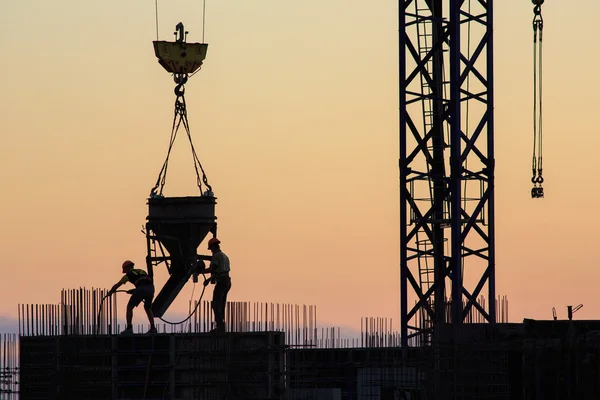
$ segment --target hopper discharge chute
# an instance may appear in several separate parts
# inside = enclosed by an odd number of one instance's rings
[[[155,317],[162,317],[192,275],[197,276],[199,271],[198,262],[202,260],[209,260],[211,256],[198,256],[197,251],[198,247],[210,232],[215,237],[217,228],[215,211],[216,199],[209,184],[203,167],[199,160],[192,142],[187,115],[184,86],[190,76],[199,70],[206,55],[207,43],[186,43],[186,33],[183,24],[179,23],[175,29],[176,42],[153,41],[155,53],[161,66],[168,72],[172,73],[176,86],[175,114],[167,156],[148,200],[149,209],[145,231],[147,243],[147,266],[149,275],[154,277],[154,268],[164,263],[170,276],[154,300],[152,307]],[[170,154],[180,126],[183,126],[190,144],[200,195],[188,197],[165,197],[163,193]]]

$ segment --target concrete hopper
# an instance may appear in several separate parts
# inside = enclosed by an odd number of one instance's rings
[[[174,300],[195,270],[198,258],[197,251],[198,247],[210,232],[216,233],[216,219],[215,212],[216,198],[211,196],[185,197],[163,197],[157,196],[148,199],[149,212],[147,218],[146,231],[149,255],[152,253],[151,248],[156,241],[169,253],[158,257],[148,257],[147,263],[149,271],[153,276],[152,267],[154,261],[166,261],[170,277],[155,298],[152,307],[155,317],[161,317]]]

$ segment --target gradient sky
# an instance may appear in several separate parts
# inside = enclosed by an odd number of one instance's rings
[[[309,0],[298,2],[268,0],[207,1],[206,23],[207,60],[187,86],[186,98],[194,143],[218,199],[219,235],[232,262],[232,300],[317,304],[321,324],[360,327],[360,316],[393,318],[398,326],[399,300],[398,80],[397,1]],[[109,287],[120,278],[120,263],[128,258],[143,264],[146,242],[140,230],[147,214],[146,200],[166,155],[174,102],[172,78],[156,62],[151,41],[156,39],[154,1],[77,1],[5,0],[0,3],[0,133],[0,181],[4,187],[0,201],[1,315],[16,316],[18,303],[57,303],[61,288]],[[545,199],[530,199],[532,135],[532,4],[526,0],[495,1],[497,265],[497,294],[509,296],[511,321],[551,318],[553,305],[564,319],[567,305],[585,304],[576,318],[598,318],[596,233],[600,218],[595,212],[598,190],[594,177],[598,165],[597,100],[600,84],[593,75],[600,61],[594,31],[600,6],[597,1],[581,0],[576,7],[550,0],[544,6],[544,155]],[[160,40],[172,40],[175,25],[182,20],[193,43],[202,39],[202,1],[159,1]],[[197,195],[190,148],[180,136],[171,159],[165,196]],[[186,311],[192,288],[189,284],[167,314]],[[158,271],[158,286],[167,273]]]

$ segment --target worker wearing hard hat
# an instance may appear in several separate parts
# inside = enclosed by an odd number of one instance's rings
[[[157,333],[154,321],[154,316],[151,308],[154,295],[154,286],[152,278],[143,269],[135,269],[132,261],[127,260],[122,265],[122,272],[125,274],[120,281],[115,284],[109,291],[109,295],[115,293],[120,286],[130,281],[136,288],[127,291],[131,296],[126,308],[126,328],[121,334],[133,334],[132,324],[133,314],[133,309],[139,305],[143,300],[145,309],[150,325],[150,330],[146,333]]]
[[[204,282],[205,286],[210,282],[216,284],[213,293],[212,307],[216,325],[215,332],[225,332],[225,311],[227,300],[227,295],[231,287],[231,279],[229,275],[230,269],[230,262],[228,257],[220,248],[220,241],[216,238],[211,238],[208,242],[208,248],[212,253],[210,265],[203,273],[211,273],[211,279]]]

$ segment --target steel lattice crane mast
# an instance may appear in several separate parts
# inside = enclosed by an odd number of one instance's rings
[[[399,2],[400,50],[400,201],[401,281],[401,332],[403,345],[408,345],[409,339],[418,337],[421,344],[430,340],[437,324],[448,322],[460,325],[474,309],[486,322],[495,323],[495,317],[494,170],[493,0],[404,0]],[[480,305],[476,300],[484,292],[487,296],[487,307]]]
[[[418,343],[425,344],[431,339],[436,325],[443,323],[462,324],[473,310],[480,315],[475,319],[496,323],[495,286],[494,111],[493,0],[404,0],[399,2],[400,48],[400,166],[401,330],[403,346],[412,338],[419,338]],[[534,7],[534,129],[532,198],[544,197],[542,170],[542,58],[543,20],[540,8],[545,0],[532,0]],[[487,293],[487,307],[480,305],[476,300],[483,293]],[[414,304],[409,304],[409,294],[414,295]]]

